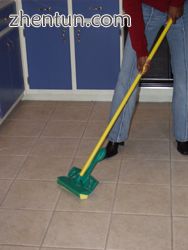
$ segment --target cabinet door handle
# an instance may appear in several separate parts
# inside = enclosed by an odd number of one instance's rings
[[[11,48],[11,43],[7,41],[6,44],[7,47],[10,48]]]
[[[14,48],[15,46],[13,41],[9,39],[7,39],[6,46],[9,48]]]
[[[46,11],[50,12],[52,8],[51,6],[47,7],[42,7],[37,9],[38,11],[42,11],[46,12]]]
[[[0,18],[0,24],[1,24],[5,23],[9,21],[9,17],[2,17],[4,18]]]
[[[2,20],[5,22],[9,20],[9,17],[4,17]]]
[[[66,30],[63,30],[62,35],[64,43],[65,41],[66,43]]]
[[[80,34],[81,30],[79,28],[77,31],[76,38],[77,36],[77,41],[80,42],[81,40],[81,35]]]
[[[93,6],[95,7],[91,6],[90,5],[89,10],[95,11],[99,11],[103,10],[103,7],[101,6]]]

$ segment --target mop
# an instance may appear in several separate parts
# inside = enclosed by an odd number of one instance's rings
[[[118,118],[129,99],[139,82],[145,71],[143,66],[143,71],[138,73],[135,79],[123,99],[112,118],[93,150],[85,164],[81,169],[74,167],[70,170],[67,176],[61,176],[57,178],[57,183],[80,198],[82,200],[87,199],[88,197],[94,190],[99,183],[100,182],[91,175],[91,174],[97,164],[105,158],[106,154],[106,148],[101,148],[108,135]],[[158,39],[152,49],[148,56],[147,61],[151,61],[156,53],[159,47],[164,39],[172,24],[172,19],[169,19],[166,25]]]

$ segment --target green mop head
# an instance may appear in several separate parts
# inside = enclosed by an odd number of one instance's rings
[[[98,153],[90,165],[88,169],[84,175],[82,176],[80,176],[81,169],[74,167],[69,171],[68,176],[62,176],[57,178],[57,183],[80,198],[81,199],[87,199],[88,197],[93,191],[96,187],[98,185],[99,181],[94,178],[94,177],[90,175],[94,168],[96,164],[104,159],[106,154],[106,150],[103,148],[101,149],[100,149]]]

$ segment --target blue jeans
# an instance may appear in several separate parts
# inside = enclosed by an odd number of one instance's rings
[[[184,14],[171,28],[167,36],[171,55],[171,64],[174,77],[174,82],[172,106],[173,118],[173,129],[176,140],[181,141],[188,141],[188,0],[185,0]],[[124,96],[132,83],[138,72],[137,69],[137,65],[136,54],[131,45],[130,37],[128,35],[125,46],[123,60],[112,102],[110,117],[112,117]],[[131,121],[137,100],[138,94],[138,86],[133,93],[114,126],[109,134],[108,139],[114,142],[119,142],[127,140]],[[148,50],[152,46],[158,32],[162,25],[164,25],[167,19],[167,14],[160,11],[147,5],[143,4],[143,13],[145,25],[145,33],[148,44]]]

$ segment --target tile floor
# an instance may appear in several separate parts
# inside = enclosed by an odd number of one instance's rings
[[[139,104],[135,113],[129,139],[125,146],[120,148],[120,152],[116,157],[101,162],[96,168],[93,174],[101,183],[87,201],[82,201],[59,187],[56,183],[56,176],[66,175],[70,167],[74,165],[81,167],[91,151],[107,122],[110,103],[80,102],[33,102],[29,101],[20,103],[5,122],[0,127],[0,250],[65,250],[69,249],[86,250],[104,249],[111,250],[188,250],[188,158],[179,154],[176,150],[171,131],[171,115],[169,103],[145,103]]]

